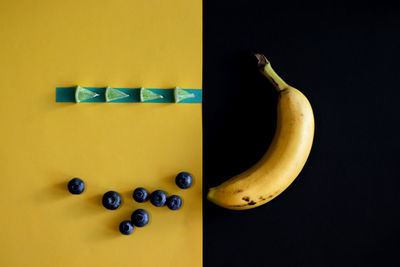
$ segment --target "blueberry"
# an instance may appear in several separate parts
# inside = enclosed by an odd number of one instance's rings
[[[102,201],[103,205],[106,209],[113,210],[117,209],[120,206],[121,202],[121,197],[117,192],[113,191],[107,191],[103,196]]]
[[[182,198],[176,195],[171,195],[173,196],[168,197],[167,201],[167,205],[169,209],[173,210],[177,210],[181,207],[182,203]]]
[[[135,201],[140,203],[145,202],[148,198],[148,193],[145,188],[140,187],[138,188],[136,188],[133,193],[133,197]]]
[[[133,232],[134,228],[134,227],[131,222],[131,221],[126,220],[126,221],[121,222],[119,226],[119,229],[121,233],[125,235],[129,235]]]
[[[131,216],[131,220],[134,225],[138,227],[142,227],[148,224],[149,220],[149,215],[147,211],[143,209],[138,209],[134,211]]]
[[[176,177],[175,181],[178,187],[182,189],[186,189],[190,187],[192,185],[193,181],[192,175],[186,172],[180,172]]]
[[[68,185],[68,189],[71,194],[80,194],[84,191],[85,187],[85,184],[81,179],[77,178],[73,178],[73,179],[69,181]]]
[[[152,192],[150,196],[150,202],[155,206],[160,207],[164,205],[166,201],[167,195],[164,191],[160,190],[155,190],[157,191]]]

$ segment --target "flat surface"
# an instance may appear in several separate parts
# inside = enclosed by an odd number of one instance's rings
[[[202,266],[202,124],[201,104],[108,104],[101,103],[79,104],[55,102],[55,88],[79,85],[97,87],[111,86],[126,88],[172,88],[177,85],[183,88],[202,88],[202,32],[201,1],[174,0],[170,1],[87,1],[0,1],[0,74],[2,103],[0,107],[0,194],[3,200],[0,204],[2,215],[0,222],[0,266],[189,266]],[[133,189],[141,185],[150,190],[161,189],[183,196],[184,204],[182,209],[174,212],[165,207],[156,209],[149,204],[136,204],[131,197]],[[136,229],[131,236],[122,236],[118,230],[119,223],[130,218],[131,213],[138,208],[148,209],[151,219],[150,224],[144,228]],[[116,190],[122,194],[123,204],[118,210],[110,211],[101,207],[101,197],[107,190]],[[192,188],[183,192],[174,183],[175,174],[183,170],[193,173],[196,182]],[[74,176],[81,177],[88,185],[83,195],[70,195],[66,183]]]
[[[204,214],[204,267],[261,266],[302,266],[306,267],[339,266],[399,266],[400,210],[399,123],[400,73],[399,69],[400,27],[399,8],[379,2],[358,4],[323,1],[307,5],[304,1],[218,1],[204,0],[204,92],[203,112],[204,120],[204,190],[248,168],[258,160],[267,149],[275,131],[277,96],[269,82],[255,70],[250,51],[264,52],[276,71],[290,84],[299,89],[308,97],[315,112],[316,126],[314,145],[307,163],[301,174],[285,192],[264,206],[243,212],[223,210],[205,201]]]

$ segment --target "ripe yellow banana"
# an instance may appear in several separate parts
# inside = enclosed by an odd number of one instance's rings
[[[275,135],[269,148],[265,154],[254,166],[240,174],[228,180],[216,187],[210,188],[207,197],[208,200],[224,208],[236,210],[250,209],[266,203],[276,197],[288,187],[298,175],[302,169],[309,155],[313,141],[314,131],[314,118],[311,106],[307,98],[298,90],[290,86],[281,79],[272,68],[267,59],[261,54],[256,54],[260,70],[272,83],[279,93],[277,116],[277,127]]]

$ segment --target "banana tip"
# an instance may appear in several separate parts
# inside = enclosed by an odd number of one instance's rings
[[[256,56],[257,62],[257,67],[260,69],[264,69],[267,64],[271,64],[269,62],[263,54],[259,53],[254,53],[255,58]]]
[[[207,199],[211,201],[212,201],[212,200],[214,197],[215,192],[215,188],[210,188],[207,195]]]

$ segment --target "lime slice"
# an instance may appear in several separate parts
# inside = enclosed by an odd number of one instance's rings
[[[151,100],[164,98],[163,96],[152,91],[148,89],[146,89],[142,87],[140,90],[140,101],[143,102],[149,101]]]
[[[177,103],[185,99],[192,98],[193,98],[196,96],[192,93],[190,93],[178,87],[175,87],[174,91],[175,103]]]
[[[100,95],[88,89],[82,87],[78,85],[75,90],[75,99],[76,103],[78,103],[98,96]]]
[[[106,102],[108,102],[116,100],[127,97],[129,97],[129,95],[117,89],[113,88],[109,86],[106,89],[105,96]]]

